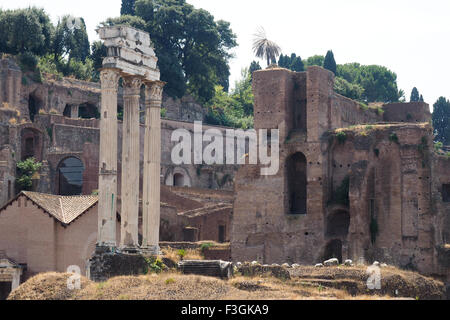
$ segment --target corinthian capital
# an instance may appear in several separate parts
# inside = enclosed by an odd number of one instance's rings
[[[146,100],[155,101],[160,101],[162,100],[162,96],[164,85],[165,87],[165,82],[159,81],[150,81],[145,83],[146,87],[145,93],[146,99]]]
[[[102,69],[100,73],[101,87],[107,89],[113,89],[117,90],[118,88],[119,83],[120,75],[115,69]]]
[[[140,89],[142,85],[142,80],[140,77],[134,76],[126,76],[122,77],[123,81],[124,95],[140,95]]]

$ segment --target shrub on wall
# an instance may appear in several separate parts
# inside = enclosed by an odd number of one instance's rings
[[[38,162],[33,157],[17,163],[17,177],[18,177],[16,181],[17,185],[17,192],[26,191],[31,191],[32,187],[32,183],[33,177],[42,167],[42,163]]]

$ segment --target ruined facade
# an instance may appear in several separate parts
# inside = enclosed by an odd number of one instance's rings
[[[0,206],[15,196],[16,163],[32,156],[44,164],[34,183],[33,191],[47,193],[65,195],[89,195],[98,189],[98,176],[100,129],[100,84],[65,78],[59,79],[50,75],[45,75],[42,83],[34,81],[32,75],[22,73],[11,58],[3,58],[0,63]],[[168,111],[161,122],[161,183],[170,186],[183,186],[200,188],[233,190],[233,177],[238,167],[197,165],[174,165],[171,160],[171,150],[176,143],[171,141],[173,131],[181,128],[193,132],[194,128],[193,121],[202,120],[201,107],[189,96],[178,101],[163,95],[162,108]],[[140,145],[140,174],[141,180],[143,175],[145,118],[145,98],[141,98]],[[121,181],[122,144],[118,143],[118,189],[120,195]],[[118,87],[118,111],[123,109],[123,87]],[[122,141],[122,121],[118,121],[118,141]],[[68,180],[64,173],[74,171],[76,177]],[[204,130],[215,128],[224,132],[226,128],[204,126]]]
[[[450,269],[439,263],[439,252],[449,241],[450,203],[446,194],[450,178],[449,171],[450,159],[433,154],[433,135],[428,105],[424,103],[388,104],[380,108],[369,108],[333,92],[334,74],[319,67],[309,67],[306,73],[277,68],[254,72],[253,85],[255,97],[255,129],[280,129],[280,170],[276,176],[260,176],[260,165],[242,166],[235,177],[235,197],[231,240],[233,261],[259,261],[263,263],[289,263],[312,264],[335,257],[342,261],[348,259],[358,262],[380,261],[430,274],[445,275]]]

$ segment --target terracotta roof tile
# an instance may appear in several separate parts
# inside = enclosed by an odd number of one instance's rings
[[[21,193],[60,222],[67,225],[75,220],[95,205],[98,201],[98,196],[63,196],[39,193],[25,191]]]

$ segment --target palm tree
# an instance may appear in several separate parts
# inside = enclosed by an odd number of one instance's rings
[[[253,48],[256,57],[267,60],[267,66],[269,66],[271,61],[275,61],[280,54],[281,50],[279,46],[275,42],[268,40],[264,28],[259,27],[257,31],[254,35]]]

